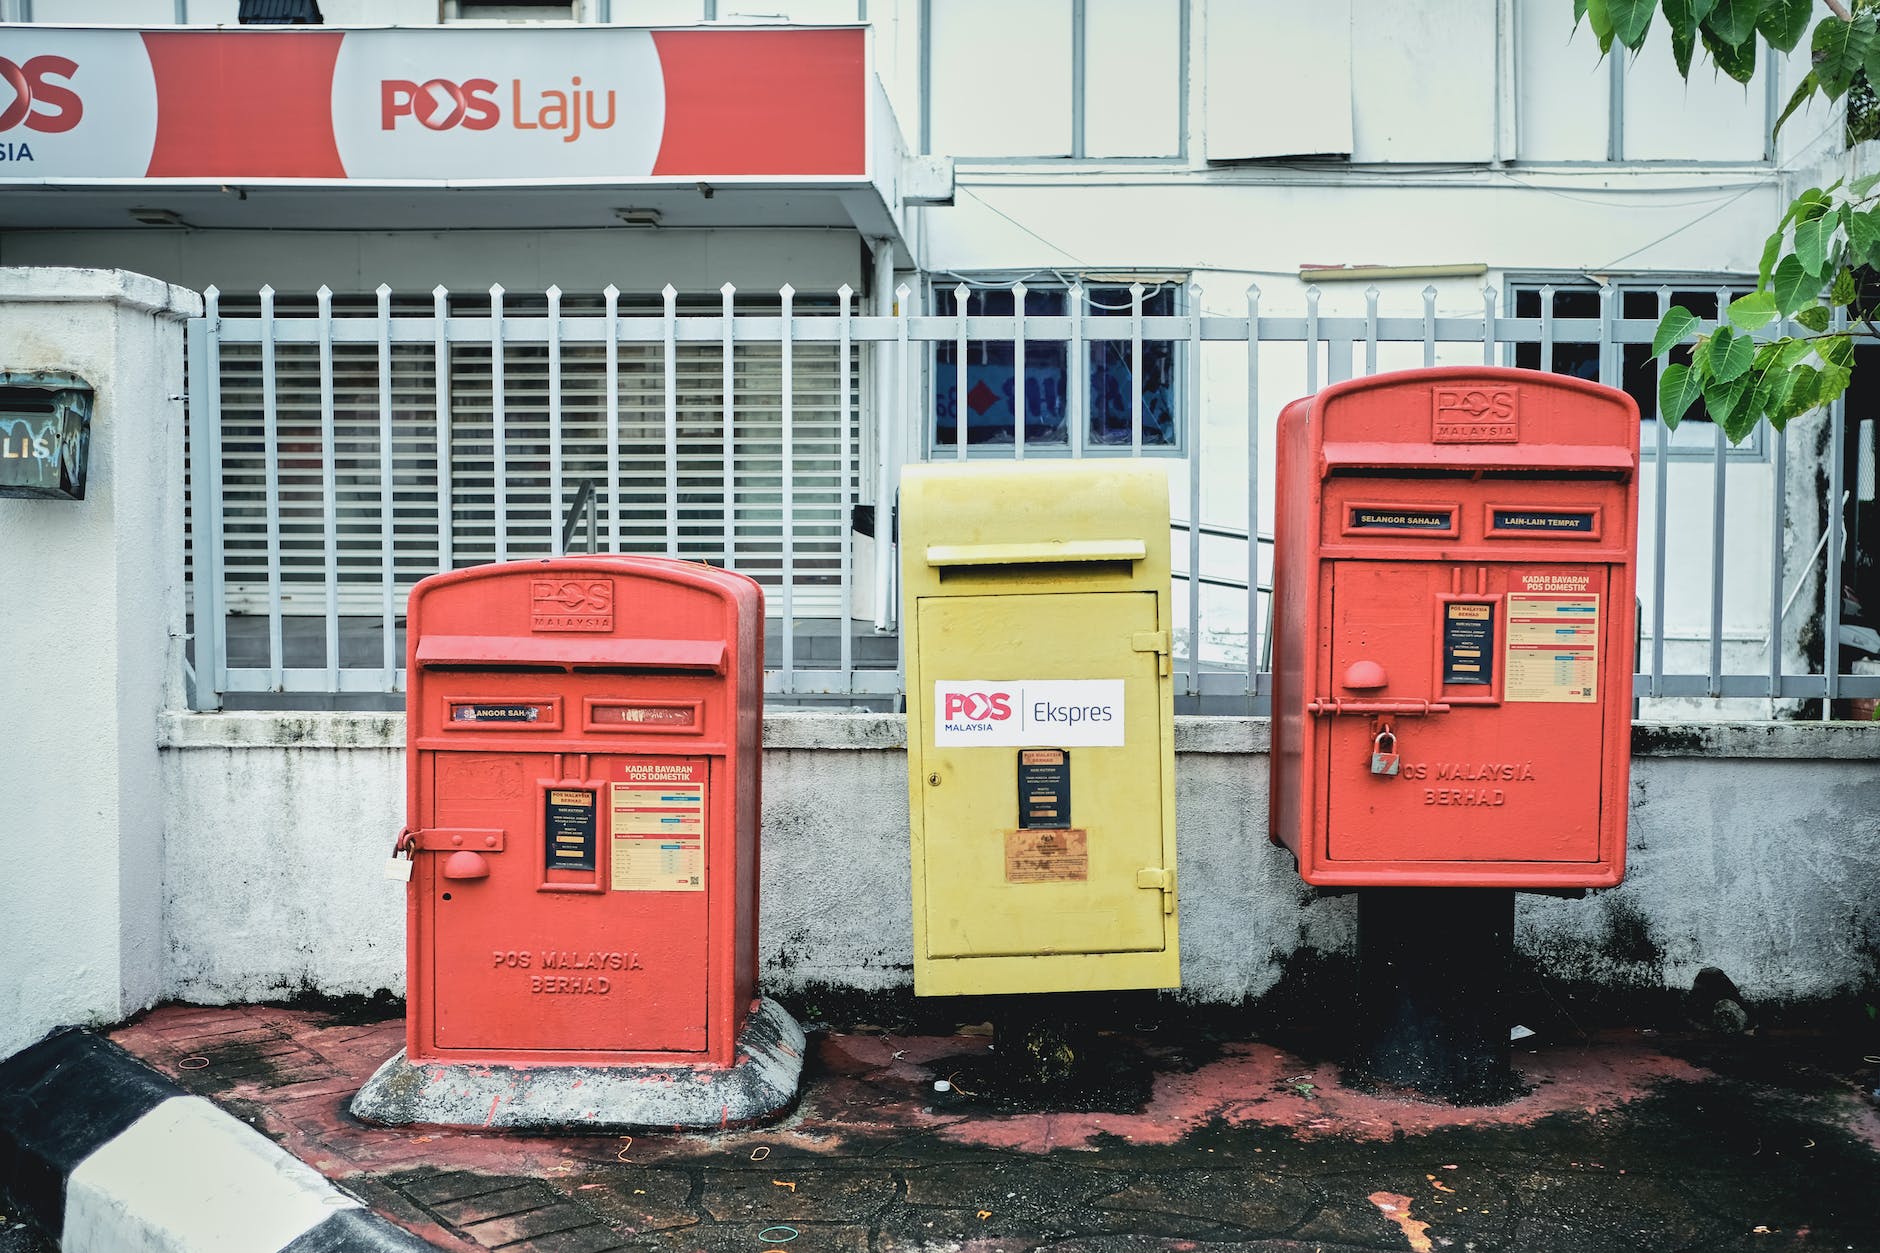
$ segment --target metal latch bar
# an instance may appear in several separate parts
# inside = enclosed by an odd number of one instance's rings
[[[1451,707],[1448,703],[1423,701],[1397,701],[1351,700],[1336,698],[1318,698],[1307,703],[1306,710],[1311,714],[1350,715],[1371,715],[1386,714],[1410,716],[1429,715],[1451,712]]]
[[[464,849],[479,852],[503,851],[507,832],[503,829],[456,828],[434,828],[414,831],[411,847],[421,851],[435,851],[448,852]]]

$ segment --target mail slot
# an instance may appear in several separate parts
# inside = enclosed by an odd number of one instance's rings
[[[1294,852],[1303,879],[1321,885],[1565,888],[1613,886],[1623,878],[1630,755],[1639,420],[1635,403],[1622,391],[1558,375],[1485,368],[1404,371],[1335,385],[1286,407],[1279,420],[1274,578],[1271,838]]]
[[[914,466],[903,473],[901,512],[916,994],[936,995],[1169,987],[1179,985],[1175,879],[1168,485],[1166,471],[1140,462],[1109,461]]]
[[[412,592],[408,621],[408,947],[407,1060],[538,1065],[678,1061],[729,1067],[754,991],[762,598],[758,584],[740,574],[662,558],[611,556],[493,564],[426,578]]]

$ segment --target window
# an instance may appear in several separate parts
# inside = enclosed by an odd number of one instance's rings
[[[924,151],[961,158],[1165,158],[1182,156],[1187,0],[981,0],[929,0],[924,44],[927,58],[923,125]]]
[[[1643,455],[1650,458],[1656,441],[1657,389],[1658,374],[1648,343],[1618,344],[1621,355],[1620,386],[1636,400],[1646,427],[1640,444]],[[1551,363],[1543,365],[1538,341],[1514,345],[1514,364],[1521,368],[1544,369],[1593,381],[1600,380],[1598,343],[1554,343]],[[1714,444],[1713,426],[1701,399],[1688,410],[1666,442],[1672,456],[1709,456]],[[1599,291],[1575,276],[1554,283],[1552,316],[1557,320],[1600,318]],[[1673,287],[1670,304],[1683,306],[1702,320],[1713,321],[1718,317],[1719,287],[1732,299],[1751,289],[1739,280],[1729,283]],[[1620,318],[1655,322],[1659,315],[1659,289],[1665,281],[1656,279],[1617,284]],[[1542,317],[1540,289],[1546,283],[1515,283],[1512,310],[1516,318]],[[1741,444],[1729,448],[1730,457],[1760,459],[1763,455],[1761,426]],[[1676,349],[1669,360],[1688,360],[1687,350]]]
[[[504,0],[488,3],[475,0],[444,0],[442,16],[444,21],[489,21],[528,22],[580,20],[589,17],[583,0]]]
[[[1013,341],[1007,340],[968,340],[965,401],[967,448],[1004,451],[1013,445],[1018,370]],[[1085,338],[1084,363],[1086,422],[1081,442],[1088,451],[1132,448],[1133,348],[1131,340]],[[1027,338],[1023,365],[1026,448],[1071,451],[1070,341]],[[1141,357],[1142,399],[1141,444],[1145,450],[1178,451],[1181,444],[1176,383],[1181,356],[1177,342],[1144,338]],[[935,350],[931,447],[937,456],[956,449],[960,403],[957,341],[940,341]],[[1129,318],[1133,306],[1127,285],[1099,284],[1083,289],[1085,318]],[[1061,286],[1036,288],[1027,283],[1025,318],[1064,317],[1069,313],[1069,290]],[[967,302],[967,316],[1012,317],[1016,309],[1013,289],[983,287],[974,289]],[[1144,317],[1177,315],[1177,284],[1166,283],[1145,290],[1142,306]],[[953,294],[945,285],[937,287],[933,307],[941,317],[956,312]]]

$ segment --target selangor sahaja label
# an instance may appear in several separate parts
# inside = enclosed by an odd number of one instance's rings
[[[1023,746],[1100,747],[1125,745],[1125,682],[1120,679],[1091,680],[935,680],[933,698],[935,746]]]

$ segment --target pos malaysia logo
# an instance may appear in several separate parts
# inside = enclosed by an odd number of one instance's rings
[[[475,29],[373,31],[368,39],[355,32],[341,42],[334,69],[331,105],[335,140],[347,177],[390,180],[433,179],[637,178],[649,174],[657,157],[664,127],[665,89],[658,52],[648,30],[603,28],[599,30],[544,30],[523,41],[506,32]]]
[[[934,742],[936,746],[1122,746],[1125,742],[1125,681],[1120,679],[1092,680],[936,680],[933,688]]]
[[[78,70],[78,63],[67,57],[49,54],[31,57],[22,63],[0,56],[0,82],[4,82],[10,97],[0,109],[0,135],[21,128],[42,134],[60,134],[72,130],[83,118],[83,101],[69,83]],[[6,159],[32,160],[30,149],[16,155],[9,151]],[[26,144],[6,142],[9,149],[26,149]]]

